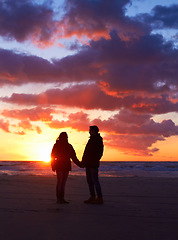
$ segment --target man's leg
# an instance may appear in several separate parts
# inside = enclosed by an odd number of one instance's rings
[[[94,184],[97,194],[98,197],[102,197],[102,193],[101,186],[99,181],[98,172],[98,168],[93,168],[92,171],[92,176]]]
[[[90,168],[86,168],[86,175],[87,181],[89,188],[90,193],[90,197],[89,199],[84,201],[84,203],[92,203],[95,199],[96,195],[95,197],[95,192],[94,183],[92,177],[91,170]]]
[[[98,173],[98,168],[93,168],[92,171],[92,176],[93,180],[97,195],[97,198],[95,202],[94,203],[102,204],[103,203],[103,199],[101,187],[99,180]]]

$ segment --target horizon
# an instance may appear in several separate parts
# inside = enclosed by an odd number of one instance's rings
[[[160,162],[160,163],[168,162],[172,163],[170,162],[178,162],[178,161],[174,161],[168,160],[169,161],[154,160],[130,160],[131,161],[126,160],[128,161],[122,160],[109,161],[103,160],[101,158],[100,163],[102,162],[105,163],[105,162],[112,163],[127,162],[139,162],[137,163],[142,162],[148,163],[151,162]],[[50,159],[49,161],[37,160],[0,160],[0,162],[41,162],[45,164],[50,164]],[[73,162],[71,163],[75,165]]]

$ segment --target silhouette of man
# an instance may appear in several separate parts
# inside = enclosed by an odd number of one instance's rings
[[[103,203],[103,199],[102,192],[98,176],[98,169],[100,164],[100,160],[103,154],[103,140],[99,133],[99,128],[96,126],[90,126],[89,130],[90,136],[90,138],[87,143],[83,154],[82,161],[82,166],[86,168],[86,175],[87,181],[89,188],[90,194],[90,198],[87,200],[83,202],[85,203],[97,204],[101,204]]]

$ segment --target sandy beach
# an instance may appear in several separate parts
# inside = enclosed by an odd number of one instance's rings
[[[101,240],[140,240],[178,240],[178,178],[143,178],[139,177],[127,178],[111,178],[113,177],[100,178],[104,195],[104,205],[89,205],[82,202],[88,198],[88,190],[85,177],[81,176],[69,176],[66,188],[66,198],[71,203],[67,204],[56,204],[55,193],[55,188],[56,180],[55,176],[0,176],[0,239],[3,240],[30,240],[34,239],[43,240],[50,240],[54,239],[69,240],[73,239],[82,240]]]

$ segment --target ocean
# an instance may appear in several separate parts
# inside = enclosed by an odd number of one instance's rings
[[[147,161],[141,162],[107,162],[101,161],[99,172],[100,176],[109,177],[178,177],[178,162],[145,162]],[[51,170],[50,163],[48,163],[37,161],[0,161],[0,175],[22,175],[35,176],[39,175],[46,176],[51,176],[56,174]],[[69,175],[77,175],[81,176],[85,175],[85,169],[77,167],[76,165],[72,163],[72,170]]]

